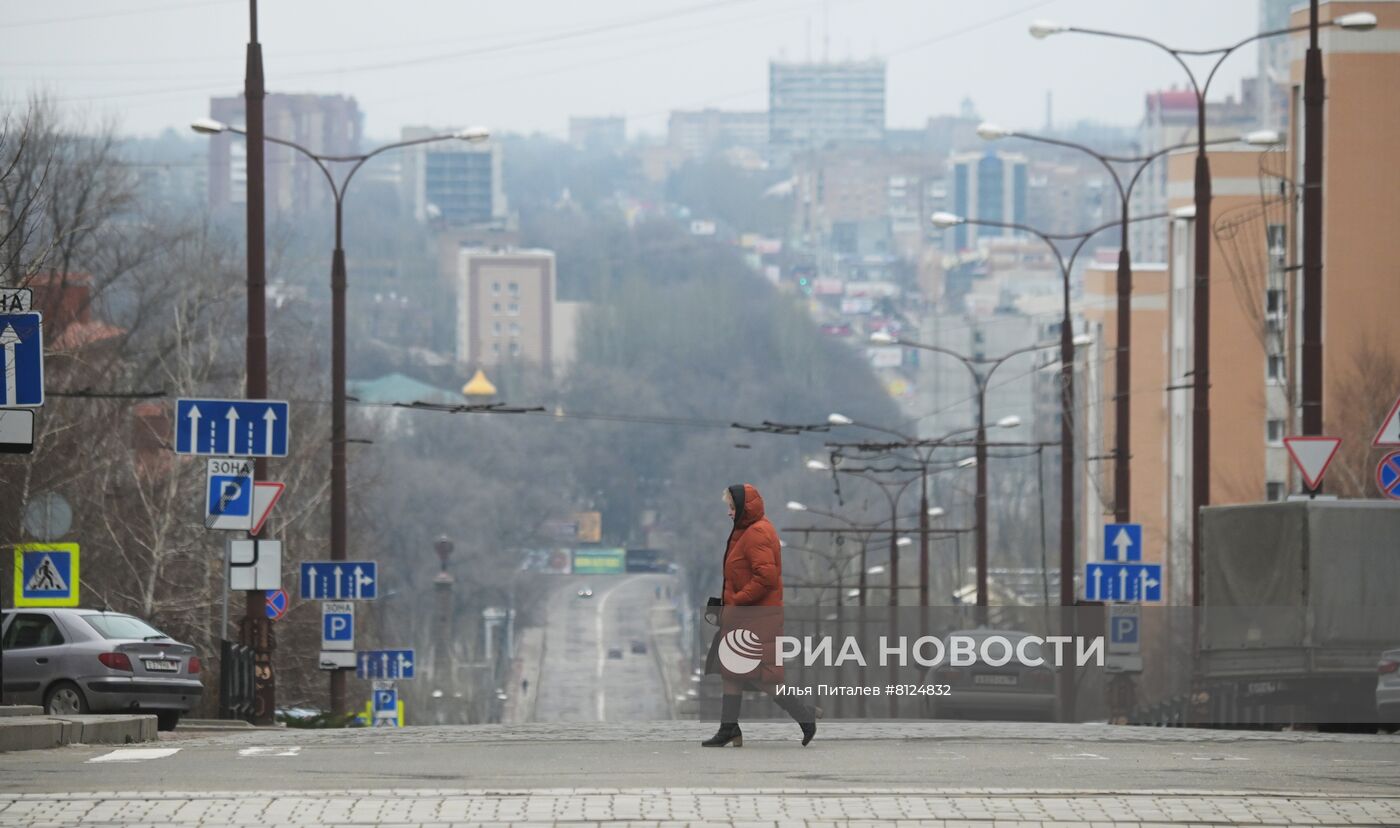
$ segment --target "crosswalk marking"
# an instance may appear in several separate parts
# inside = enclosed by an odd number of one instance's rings
[[[125,748],[114,750],[107,754],[89,759],[87,763],[126,762],[138,762],[169,757],[179,752],[180,748]]]
[[[237,754],[242,757],[260,757],[264,756],[281,757],[293,757],[298,756],[301,749],[299,745],[290,747],[251,747],[240,749]]]

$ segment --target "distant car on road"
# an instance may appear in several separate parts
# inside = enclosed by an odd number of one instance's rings
[[[932,685],[947,685],[946,695],[924,695],[924,713],[931,718],[971,718],[989,720],[1018,719],[1053,720],[1055,713],[1055,670],[1048,666],[1025,667],[1014,656],[1006,665],[995,667],[978,661],[969,667],[952,667],[946,662],[928,671],[926,683]],[[1004,637],[1015,652],[1021,640],[1029,636],[1026,632],[982,629],[951,632],[943,641],[946,653],[951,637],[971,637],[979,654],[985,639],[992,636]],[[1029,661],[1043,658],[1038,644],[1031,642],[1024,647]],[[1000,648],[993,645],[995,654],[1000,654]]]
[[[578,597],[583,598],[589,598],[593,597],[593,590],[590,588],[581,588],[576,593]]]
[[[846,337],[852,335],[852,326],[848,323],[827,323],[820,326],[820,330],[823,335]]]
[[[174,730],[181,716],[196,704],[202,695],[201,663],[192,646],[175,641],[136,616],[77,608],[47,609],[7,609],[0,624],[3,647],[3,695],[5,703],[41,705],[49,715],[70,715],[104,712],[155,712],[160,730]]]
[[[646,642],[639,640],[633,640],[631,643],[631,652],[634,654],[645,654],[649,651]]]
[[[1383,652],[1378,662],[1377,673],[1376,702],[1378,721],[1385,727],[1393,731],[1400,725],[1400,649],[1393,649]]]
[[[619,647],[608,648],[607,655],[608,659],[619,660],[623,658],[623,650]]]

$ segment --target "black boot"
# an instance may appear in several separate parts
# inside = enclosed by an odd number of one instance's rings
[[[808,745],[816,733],[816,720],[822,717],[824,711],[819,707],[805,704],[796,697],[789,695],[775,695],[774,700],[777,705],[791,716],[799,725],[803,734],[802,741],[803,746]]]
[[[738,722],[742,699],[741,695],[727,695],[722,695],[721,714],[721,724],[715,735],[700,744],[705,747],[722,747],[731,743],[736,747],[741,747],[743,743],[742,735]]]

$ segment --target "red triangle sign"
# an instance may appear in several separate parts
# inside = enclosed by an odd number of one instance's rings
[[[253,510],[252,516],[253,524],[250,530],[251,534],[256,535],[260,533],[274,506],[285,490],[285,483],[256,481],[254,485]]]
[[[1397,398],[1373,440],[1372,447],[1400,446],[1400,398]]]
[[[1294,436],[1284,438],[1284,443],[1293,461],[1300,471],[1309,490],[1316,490],[1321,482],[1342,441],[1340,438],[1321,436]]]

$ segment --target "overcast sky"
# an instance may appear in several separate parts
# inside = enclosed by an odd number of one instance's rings
[[[1131,125],[1141,117],[1144,91],[1183,82],[1183,74],[1168,56],[1145,46],[1069,34],[1037,42],[1025,30],[1039,18],[1153,36],[1181,47],[1217,47],[1257,31],[1258,0],[589,0],[261,0],[260,25],[270,91],[340,93],[357,97],[370,136],[392,136],[404,124],[460,125],[480,123],[499,130],[565,133],[569,115],[625,114],[631,131],[664,132],[668,110],[702,108],[765,109],[769,59],[885,57],[888,61],[888,127],[920,127],[929,115],[952,112],[969,96],[983,117],[1009,126],[1039,128],[1044,122],[1047,91],[1052,92],[1057,125],[1084,119]],[[248,0],[0,0],[0,93],[11,101],[39,88],[71,106],[116,119],[125,133],[152,134],[208,113],[208,97],[241,92]],[[1256,71],[1256,53],[1249,47],[1230,58],[1213,88],[1235,94],[1240,79]]]

